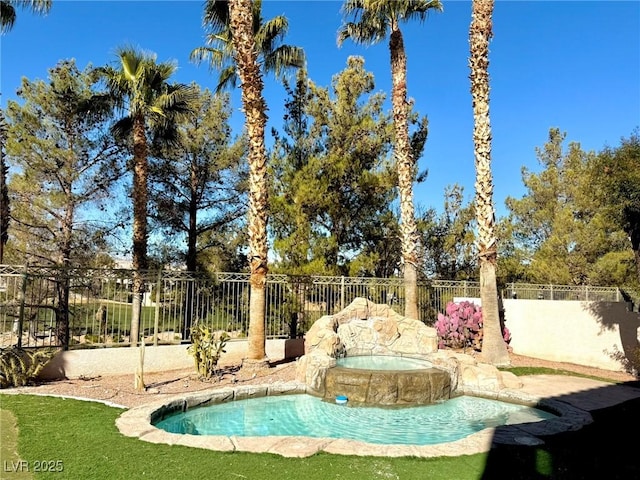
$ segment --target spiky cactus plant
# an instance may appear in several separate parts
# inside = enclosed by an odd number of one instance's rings
[[[216,373],[216,368],[221,355],[225,352],[224,348],[229,338],[227,333],[223,332],[216,336],[207,326],[196,324],[191,331],[191,339],[192,343],[188,348],[188,352],[194,357],[196,369],[200,378],[209,379]]]
[[[6,388],[24,386],[34,381],[47,363],[54,357],[58,350],[54,348],[40,348],[32,350],[26,350],[13,345],[12,347],[0,349],[0,388]]]

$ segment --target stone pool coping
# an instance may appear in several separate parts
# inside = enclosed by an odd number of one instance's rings
[[[542,408],[558,415],[557,418],[536,422],[488,428],[459,440],[435,445],[382,445],[347,439],[317,438],[301,436],[273,436],[255,437],[176,434],[167,432],[152,425],[152,421],[167,412],[196,407],[200,405],[265,396],[308,393],[306,385],[298,382],[278,382],[274,384],[216,388],[195,393],[181,394],[146,405],[132,408],[123,413],[115,422],[119,430],[124,436],[135,437],[147,442],[186,446],[227,452],[238,451],[277,454],[286,457],[307,457],[320,452],[348,455],[397,457],[406,456],[424,457],[453,456],[487,452],[495,444],[539,445],[544,442],[538,437],[578,429],[594,421],[588,410],[577,407],[566,401],[550,398],[545,388],[537,388],[542,393],[535,393],[536,388],[506,389],[496,392],[468,390],[460,393]],[[596,388],[608,384],[592,381],[595,385],[588,384],[586,388]],[[562,385],[567,388],[567,381]]]

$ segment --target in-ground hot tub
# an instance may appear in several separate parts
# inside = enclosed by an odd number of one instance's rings
[[[339,396],[346,396],[349,403],[365,405],[426,405],[449,399],[451,395],[451,380],[448,372],[435,367],[428,361],[413,358],[396,356],[348,356],[337,360],[337,365],[327,370],[325,380],[324,399],[331,400]]]

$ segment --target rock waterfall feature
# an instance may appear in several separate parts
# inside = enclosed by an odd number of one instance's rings
[[[491,365],[479,363],[470,355],[444,350],[438,350],[436,330],[417,320],[403,317],[387,305],[373,303],[363,298],[356,298],[351,304],[337,314],[324,316],[315,322],[305,337],[305,355],[299,358],[297,364],[297,380],[306,384],[311,393],[330,399],[338,395],[348,396],[350,402],[358,404],[396,405],[429,404],[461,394],[497,391],[505,387],[517,388],[521,385],[517,377],[507,372],[501,372]],[[401,370],[356,369],[336,366],[336,358],[365,355],[403,357],[425,360],[431,363],[423,369]]]

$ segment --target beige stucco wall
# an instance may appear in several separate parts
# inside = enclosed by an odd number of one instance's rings
[[[512,335],[510,346],[516,354],[553,361],[566,362],[616,371],[625,371],[629,366],[640,370],[639,343],[640,314],[629,311],[629,305],[622,302],[595,302],[504,299],[503,304],[506,325]],[[480,298],[455,297],[454,302],[468,301],[481,305]]]
[[[559,361],[591,366],[615,371],[624,369],[626,363],[634,360],[634,352],[638,347],[638,329],[640,325],[640,314],[629,311],[626,303],[534,300],[518,300],[506,299],[504,303],[505,319],[506,325],[512,334],[511,346],[516,354],[555,361]]]
[[[122,347],[85,350],[73,350],[60,353],[48,364],[40,375],[42,379],[91,377],[101,375],[133,374],[139,363],[140,352],[139,348]],[[187,353],[187,345],[167,345],[163,346],[146,346],[144,350],[144,372],[150,372],[164,371],[187,368],[193,368],[195,373],[194,359]],[[278,339],[266,341],[266,352],[269,360],[274,361],[301,356],[304,352],[301,340],[291,340]],[[239,363],[246,354],[247,348],[247,340],[234,340],[227,343],[219,364],[226,365]]]

